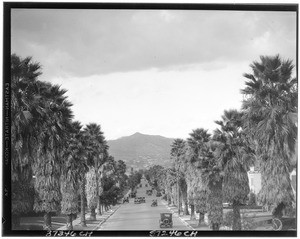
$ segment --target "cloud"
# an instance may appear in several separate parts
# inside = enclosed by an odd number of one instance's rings
[[[73,77],[69,79],[54,78],[53,82],[61,85],[68,90],[67,94],[70,101],[74,104],[72,108],[76,119],[85,124],[92,122],[99,123],[104,131],[107,139],[113,139],[138,132],[155,135],[159,134],[168,137],[187,137],[191,130],[199,127],[203,127],[212,130],[216,128],[214,121],[219,119],[225,109],[235,108],[240,109],[242,97],[240,90],[244,84],[243,72],[248,72],[248,63],[239,63],[235,65],[226,65],[217,71],[202,71],[202,65],[195,65],[187,71],[178,72],[177,70],[162,71],[152,70],[130,72],[124,73],[120,72],[98,76],[80,77]]]
[[[296,59],[296,13],[285,12],[194,11],[174,10],[81,10],[19,9],[12,11],[12,51],[23,56],[31,55],[44,66],[44,77],[85,76],[100,75],[118,72],[126,72],[153,69],[164,70],[179,68],[183,70],[191,65],[201,63],[208,69],[212,69],[215,62],[220,61],[228,62],[252,61],[262,54],[281,54],[285,57]]]

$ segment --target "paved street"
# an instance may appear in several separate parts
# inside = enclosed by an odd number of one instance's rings
[[[122,205],[105,223],[100,226],[99,230],[135,230],[160,230],[159,223],[160,213],[166,212],[170,212],[165,205],[161,203],[160,199],[156,197],[155,193],[151,196],[146,196],[146,190],[150,189],[149,184],[147,188],[145,185],[149,183],[143,178],[141,181],[142,187],[137,189],[137,197],[142,196],[146,197],[146,203],[134,204],[134,199],[130,197],[130,202]],[[166,230],[190,230],[177,216],[173,215],[173,228],[163,229]],[[151,203],[153,199],[158,199],[158,207],[151,207]]]

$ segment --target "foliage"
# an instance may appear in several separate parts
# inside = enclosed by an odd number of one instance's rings
[[[28,192],[32,191],[32,168],[31,170],[32,159],[35,143],[34,139],[37,135],[35,129],[36,122],[39,116],[37,110],[39,102],[39,97],[36,91],[36,84],[38,76],[41,75],[41,67],[39,63],[33,63],[31,56],[23,59],[15,54],[11,54],[11,146],[11,169],[12,191],[12,214],[16,215],[29,212],[32,208],[33,197],[34,193],[28,194]]]
[[[222,222],[223,212],[223,203],[222,205],[223,197],[222,187],[223,181],[223,173],[222,169],[218,164],[218,160],[215,156],[214,153],[216,149],[217,145],[214,141],[209,141],[202,146],[200,157],[200,166],[202,170],[201,178],[204,184],[206,184],[207,192],[207,196],[206,201],[207,205],[208,217],[211,225],[216,225],[220,226]]]
[[[104,177],[103,180],[103,192],[100,197],[101,202],[105,204],[105,205],[116,204],[119,199],[122,198],[123,195],[121,189],[115,185],[116,183],[116,182],[113,178],[109,177]]]
[[[225,213],[223,218],[223,222],[222,225],[227,227],[232,228],[233,222],[233,218],[234,216],[232,211],[229,211]]]
[[[67,101],[67,97],[65,96],[66,90],[62,89],[58,86],[40,82],[38,87],[39,93],[42,96],[44,108],[47,109],[41,116],[38,121],[37,150],[35,159],[33,163],[33,173],[36,177],[35,184],[35,188],[37,197],[35,201],[34,209],[37,211],[51,212],[59,210],[61,197],[60,192],[60,183],[61,167],[62,163],[61,159],[64,146],[68,136],[65,132],[70,123],[73,116],[70,109],[71,103]]]
[[[233,230],[241,230],[241,223],[239,205],[245,202],[250,191],[249,186],[248,171],[253,162],[254,157],[252,149],[248,146],[246,137],[242,127],[242,113],[235,110],[225,110],[221,121],[215,121],[221,128],[214,131],[213,139],[216,146],[214,152],[215,157],[218,161],[218,167],[222,170],[223,192],[223,200],[227,202],[231,202],[233,206],[234,218]]]
[[[247,79],[246,86],[242,91],[245,97],[243,104],[244,118],[246,133],[251,136],[255,144],[256,153],[260,163],[260,168],[262,175],[262,188],[258,196],[259,201],[263,204],[275,208],[282,203],[286,205],[294,200],[289,174],[293,167],[290,160],[294,158],[296,144],[297,132],[297,126],[293,118],[293,114],[297,113],[298,88],[297,79],[292,77],[294,66],[291,60],[283,60],[277,55],[272,57],[266,56],[260,56],[260,62],[255,61],[250,66],[252,69],[252,74],[243,74]]]
[[[254,230],[257,226],[257,224],[253,218],[256,216],[254,215],[253,215],[250,217],[248,217],[246,213],[243,214],[242,225],[242,230]],[[226,227],[231,230],[232,230],[233,225],[234,217],[233,211],[229,211],[224,214],[222,225]]]
[[[207,204],[208,217],[210,224],[216,224],[221,225],[222,221],[223,213],[222,194],[222,181],[218,181],[214,183],[210,183],[209,186],[207,200]]]
[[[121,161],[115,162],[113,158],[108,155],[108,147],[103,134],[99,125],[95,124],[87,125],[83,134],[81,130],[81,126],[78,121],[72,122],[73,115],[70,108],[72,105],[65,94],[66,90],[57,85],[37,80],[42,71],[39,63],[34,63],[31,57],[22,58],[14,54],[11,57],[11,107],[12,125],[11,129],[12,151],[11,169],[12,181],[12,214],[15,218],[15,225],[19,215],[25,214],[32,210],[44,213],[47,228],[51,227],[51,212],[61,212],[67,214],[74,214],[78,212],[78,202],[79,182],[82,190],[86,187],[83,182],[87,181],[86,189],[88,196],[88,203],[90,207],[96,207],[96,200],[100,193],[102,184],[102,177],[111,176],[115,184],[109,189],[104,192],[118,197],[122,194],[120,188],[125,188],[127,179],[125,162]],[[80,196],[84,197],[84,193]]]
[[[35,195],[32,179],[32,177],[26,177],[22,180],[22,184],[18,181],[16,181],[12,182],[11,193],[12,191],[12,213],[15,215],[21,215],[32,211],[33,210],[34,198],[34,193]],[[22,175],[19,176],[21,180]]]
[[[61,212],[64,214],[76,214],[79,212],[78,207],[78,193],[79,185],[73,184],[68,184],[66,179],[62,178],[61,181],[61,190],[62,194],[61,207]]]
[[[59,211],[60,209],[61,194],[60,193],[60,165],[54,162],[53,161],[54,156],[52,152],[48,152],[44,153],[39,153],[39,160],[36,160],[34,164],[35,180],[35,188],[36,194],[34,208],[35,212],[52,212]],[[41,152],[41,149],[37,150]]]
[[[86,163],[84,159],[84,152],[81,125],[77,120],[71,124],[69,138],[66,145],[66,148],[63,155],[64,161],[62,166],[61,183],[61,191],[62,195],[61,208],[62,213],[67,214],[76,214],[78,211],[78,196],[79,184],[82,180],[82,178],[87,169]]]
[[[102,131],[101,130],[101,126],[94,123],[89,123],[91,124],[86,125],[86,127],[84,130],[84,136],[86,152],[88,161],[87,160],[88,165],[93,166],[95,167],[97,171],[98,171],[104,162],[108,157],[107,152],[108,147]]]
[[[190,204],[196,205],[196,210],[202,214],[207,213],[208,186],[207,181],[203,180],[203,170],[205,169],[203,152],[205,145],[209,142],[210,138],[210,134],[208,134],[206,129],[201,128],[193,130],[190,134],[190,138],[187,139],[188,144],[189,148],[187,156],[187,181],[190,181],[187,183],[188,187],[188,196]]]
[[[249,200],[248,205],[252,206],[256,206],[257,205],[256,198],[256,194],[254,192],[250,192],[249,196]]]
[[[119,159],[116,163],[116,171],[115,173],[117,178],[118,184],[119,182],[119,187],[121,190],[125,190],[126,185],[127,187],[128,176],[126,174],[126,165],[124,161],[120,160]]]
[[[248,177],[247,173],[252,162],[251,154],[250,149],[247,148],[244,137],[244,134],[242,130],[242,114],[235,110],[230,110],[228,111],[224,111],[224,115],[222,117],[222,121],[216,121],[217,124],[221,126],[221,129],[216,129],[214,133],[213,138],[217,145],[215,152],[215,156],[219,161],[218,163],[223,172],[223,197],[225,201],[233,202],[244,203],[250,190],[249,187]]]
[[[209,142],[210,138],[210,134],[207,133],[207,130],[206,130],[202,128],[198,128],[198,129],[193,130],[191,134],[190,132],[190,136],[187,140],[188,146],[190,147],[191,151],[190,158],[190,162],[195,164],[195,166],[198,166],[197,163],[199,161],[199,157],[201,149],[205,143]]]
[[[165,170],[163,166],[159,165],[156,165],[152,166],[144,172],[146,178],[150,183],[152,185],[156,188],[157,187],[163,187],[164,182],[163,182],[165,178],[164,171]]]
[[[129,176],[128,180],[128,184],[131,189],[134,190],[135,187],[140,183],[142,176],[143,175],[139,172],[135,171],[134,173]]]

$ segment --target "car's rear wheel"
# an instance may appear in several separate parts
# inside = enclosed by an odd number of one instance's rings
[[[274,230],[278,231],[282,229],[282,224],[281,220],[277,218],[273,218],[272,221],[272,225]]]

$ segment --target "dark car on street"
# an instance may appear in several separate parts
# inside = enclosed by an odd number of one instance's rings
[[[135,198],[136,196],[136,192],[131,192],[130,195],[131,198]]]
[[[164,228],[168,227],[171,228],[173,227],[172,214],[173,213],[160,213],[160,217],[159,222],[160,228]]]
[[[145,197],[140,197],[140,199],[141,203],[145,203],[146,201]]]
[[[157,205],[157,199],[154,199],[151,204],[151,207],[156,207]]]
[[[139,199],[138,197],[134,199],[134,203],[136,204],[140,204],[141,202],[140,197]]]

